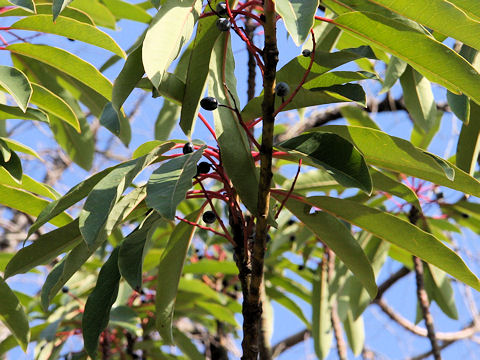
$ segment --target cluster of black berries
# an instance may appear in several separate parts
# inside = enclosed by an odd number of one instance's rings
[[[229,31],[231,28],[231,23],[229,19],[222,17],[227,15],[227,9],[226,4],[225,2],[221,2],[217,4],[216,8],[216,12],[218,16],[222,16],[218,19],[217,18],[216,24],[217,28],[221,31]]]

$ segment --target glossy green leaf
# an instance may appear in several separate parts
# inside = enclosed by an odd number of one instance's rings
[[[411,67],[407,66],[400,78],[400,82],[403,90],[403,98],[407,109],[415,124],[419,126],[424,132],[428,132],[434,125],[436,119],[437,113],[436,103],[432,91],[430,82]]]
[[[122,69],[114,82],[112,93],[112,103],[115,109],[120,109],[125,101],[134,89],[145,73],[142,62],[142,46],[140,46],[130,53]]]
[[[407,63],[400,59],[395,56],[391,56],[388,64],[386,70],[384,82],[382,86],[381,94],[382,93],[389,91],[405,71],[407,67]]]
[[[145,256],[146,244],[148,240],[149,233],[154,225],[161,219],[159,215],[152,211],[141,224],[128,235],[122,242],[119,249],[118,262],[119,271],[122,276],[133,289],[138,292],[142,289],[143,261]]]
[[[87,171],[91,169],[94,155],[94,141],[93,134],[86,119],[82,117],[78,118],[80,126],[80,134],[67,123],[54,115],[50,115],[50,127],[58,144],[64,149],[67,154],[74,162]]]
[[[346,84],[342,85],[336,85],[325,87],[316,87],[309,90],[302,87],[292,101],[281,110],[285,111],[319,105],[343,102],[355,102],[362,106],[366,106],[366,96],[361,86],[357,84]],[[243,109],[241,113],[243,121],[247,122],[261,116],[261,104],[263,101],[263,94],[249,101]],[[292,83],[287,83],[291,89],[295,89],[302,76],[300,76]],[[275,107],[278,108],[282,103],[282,98],[275,96]],[[276,81],[280,81],[278,77]]]
[[[320,360],[326,358],[330,350],[333,332],[331,322],[331,305],[329,299],[329,293],[327,277],[327,268],[326,264],[319,263],[312,285],[312,299],[311,303],[312,307],[312,336],[314,344],[314,349],[315,353]]]
[[[253,159],[250,152],[250,148],[247,137],[234,112],[223,107],[219,107],[213,114],[217,139],[222,156],[224,169],[231,180],[237,193],[248,210],[254,214],[257,214],[258,175]],[[239,100],[236,94],[236,78],[234,74],[235,64],[230,42],[226,43],[224,33],[216,42],[210,64],[210,72],[208,88],[209,96],[215,97],[219,103],[233,106],[233,101],[227,92],[223,84],[225,79],[226,85],[235,97],[235,102],[239,107]],[[223,65],[225,60],[225,68]]]
[[[14,179],[18,182],[20,182],[22,178],[23,173],[22,166],[21,162],[17,154],[13,151],[7,150],[8,156],[5,160],[4,155],[3,156],[0,152],[0,167],[5,169],[12,177]]]
[[[151,153],[142,157],[122,163],[116,167],[96,184],[88,196],[79,217],[79,224],[80,230],[87,246],[93,248],[99,243],[103,242],[109,234],[106,228],[108,219],[114,206],[118,201],[120,196],[132,182],[135,177],[146,167],[153,163],[162,152],[162,147],[155,150]]]
[[[0,203],[5,206],[12,208],[33,216],[38,216],[43,208],[48,204],[48,201],[26,191],[1,184],[0,185]],[[55,226],[62,226],[68,224],[72,219],[67,213],[60,213],[48,221]]]
[[[42,111],[35,109],[28,108],[25,113],[21,109],[17,107],[0,104],[0,120],[13,119],[34,120],[49,123],[49,117]]]
[[[463,123],[457,145],[456,154],[456,164],[459,168],[473,176],[478,157],[480,153],[480,106],[472,102],[470,105],[470,120],[468,124]]]
[[[280,288],[284,290],[288,293],[294,295],[308,303],[310,302],[311,298],[311,291],[310,291],[302,285],[292,279],[288,278],[282,274],[277,274],[273,276],[266,274],[266,278],[267,278],[269,282],[277,288]]]
[[[56,116],[60,119],[71,125],[78,132],[80,132],[80,124],[78,119],[75,113],[71,107],[60,97],[41,85],[32,83],[33,91],[31,102],[36,105],[41,109]]]
[[[165,73],[172,62],[178,55],[182,47],[190,38],[196,21],[201,11],[202,2],[195,0],[167,0],[152,20],[143,43],[142,56],[144,66],[146,74],[157,89]]]
[[[305,42],[314,23],[314,17],[316,13],[319,2],[318,0],[277,0],[275,6],[276,6],[276,10],[283,20],[288,33],[292,36],[292,40],[299,46]]]
[[[424,25],[428,28],[439,32],[445,35],[456,39],[474,48],[480,49],[480,40],[477,35],[480,31],[480,23],[471,18],[461,9],[453,5],[454,1],[450,2],[441,0],[415,0],[415,6],[410,6],[413,4],[408,0],[368,0]]]
[[[352,144],[336,134],[312,132],[301,135],[278,144],[278,147],[307,160],[326,169],[329,174],[341,184],[348,187],[353,186],[361,189],[369,194],[372,192],[372,183],[368,168],[362,155]]]
[[[431,297],[445,314],[452,319],[458,320],[458,311],[455,302],[455,294],[449,279],[444,272],[435,267],[431,265],[424,266],[424,275],[431,287]]]
[[[77,9],[71,8],[67,8],[62,11],[62,16],[68,17],[88,24],[93,25],[94,23],[92,19],[85,13]],[[30,16],[35,15],[30,12],[21,8],[13,7],[5,11],[0,14],[1,17],[12,16],[20,17],[21,16]],[[52,13],[52,5],[47,3],[43,4],[37,3],[36,6],[36,14],[51,15]]]
[[[0,65],[0,85],[10,93],[19,107],[25,112],[27,108],[30,98],[32,94],[32,87],[28,79],[24,73],[17,69],[9,66]]]
[[[37,12],[36,11],[35,4],[33,0],[7,0],[11,3],[24,9],[33,13]]]
[[[274,301],[281,305],[290,311],[308,327],[310,327],[310,323],[305,316],[300,306],[294,301],[288,297],[280,291],[272,287],[266,287],[266,293],[270,300]]]
[[[214,275],[220,273],[226,275],[238,275],[238,269],[234,262],[228,261],[219,261],[211,259],[203,259],[197,262],[186,264],[183,270],[184,273],[201,274],[209,274]]]
[[[350,125],[368,127],[375,129],[380,130],[379,126],[371,119],[367,112],[358,107],[354,106],[342,106],[340,109],[341,114]]]
[[[97,0],[75,0],[69,5],[72,7],[83,11],[89,15],[94,21],[97,26],[101,26],[106,27],[112,29],[116,29],[116,21],[115,17],[109,9],[104,5]]]
[[[330,132],[336,133],[351,142],[363,155],[367,163],[396,172],[420,178],[469,194],[480,196],[480,183],[475,179],[448,162],[449,167],[454,170],[455,176],[455,181],[449,180],[444,171],[444,170],[434,158],[420,149],[416,148],[407,141],[396,137],[390,136],[380,131],[363,127],[345,126],[331,126],[330,125],[314,129],[315,131]]]
[[[130,124],[124,113],[122,109],[116,109],[109,101],[105,106],[102,112],[100,119],[100,124],[109,130],[113,134],[119,138],[126,147],[129,144],[131,139],[131,129]]]
[[[119,249],[115,248],[107,261],[101,268],[96,285],[93,291],[89,296],[85,305],[85,309],[82,318],[82,329],[85,351],[95,360],[99,341],[100,335],[107,326],[109,321],[110,312],[111,308],[117,297],[119,288],[120,274],[117,264]]]
[[[147,184],[147,199],[146,197],[147,206],[154,209],[164,217],[169,220],[174,220],[176,209],[180,202],[184,200],[187,192],[192,186],[192,179],[197,175],[197,165],[203,154],[203,150],[207,147],[204,147],[192,153],[177,157],[163,163],[153,172]]]
[[[56,18],[55,22],[52,21],[52,16],[48,15],[35,15],[37,16],[26,17],[18,21],[11,25],[12,29],[28,30],[59,35],[72,39],[81,41],[110,51],[124,58],[126,57],[125,53],[111,37],[94,26],[66,17],[60,16]]]
[[[160,140],[164,140],[168,139],[171,133],[175,127],[180,116],[181,111],[181,107],[175,103],[170,101],[165,98],[161,109],[156,119],[154,129],[155,139]]]
[[[81,241],[77,246],[54,267],[47,277],[41,291],[41,304],[46,311],[50,302],[67,281],[71,278],[92,255],[103,242],[99,242],[88,248],[85,241]],[[106,221],[105,228],[105,233],[112,232],[115,227],[126,219],[144,198],[140,196],[134,190],[119,200],[112,209]]]
[[[0,296],[2,300],[0,303],[0,319],[5,326],[9,329],[25,352],[26,352],[30,336],[29,324],[27,316],[23,308],[18,299],[2,277],[0,277]]]
[[[207,78],[209,74],[209,65],[215,43],[221,33],[216,25],[217,16],[212,16],[202,20],[198,24],[197,29],[193,45],[189,59],[185,85],[185,90],[182,104],[180,120],[180,126],[187,137],[190,137],[193,131],[195,122],[199,108],[199,103],[204,94],[207,82]]]
[[[162,146],[163,149],[167,149],[163,151],[165,152],[176,146],[176,142],[172,141],[168,141],[152,140],[153,141],[148,141],[142,144],[134,151],[132,155],[132,159],[133,159],[146,155],[157,147]]]
[[[318,196],[314,196],[303,200],[310,205],[320,208],[377,236],[382,239],[394,244],[429,263],[434,265],[475,289],[480,289],[480,281],[469,269],[458,255],[430,234],[421,230],[408,222],[388,213],[349,200]]]
[[[127,19],[144,23],[149,23],[152,18],[145,10],[135,4],[132,4],[126,1],[116,0],[102,0],[102,2],[112,13],[117,19]]]
[[[408,26],[399,22],[374,13],[367,13],[354,12],[341,15],[333,22],[355,36],[396,56],[405,61],[430,80],[443,86],[455,93],[463,93],[480,103],[480,74],[464,59],[447,46],[420,32],[414,30]]]
[[[157,288],[157,294],[155,302],[156,314],[156,327],[165,343],[173,343],[172,327],[175,302],[180,278],[190,242],[193,237],[196,227],[181,221],[176,226],[171,235],[166,248],[162,254],[158,267]],[[200,211],[196,211],[186,217],[186,219],[193,222],[197,222],[200,216]]]
[[[96,91],[107,99],[111,99],[112,85],[109,80],[100,73],[93,65],[66,51],[61,49],[45,45],[39,45],[27,43],[18,43],[7,46],[7,50],[17,54],[32,58],[49,65],[68,75]]]
[[[377,287],[375,281],[375,277],[369,261],[364,252],[358,243],[353,237],[348,229],[339,221],[336,218],[325,212],[309,212],[311,207],[292,198],[285,203],[286,208],[313,232],[330,248],[335,252],[335,253],[355,275],[362,283],[369,292],[370,296],[374,298],[377,292]]]
[[[53,0],[52,5],[52,9],[53,21],[55,21],[59,15],[72,1],[73,0]]]
[[[47,264],[59,255],[67,251],[82,240],[78,226],[78,219],[55,230],[41,235],[31,244],[19,250],[10,261],[6,267],[4,277],[7,278],[21,273],[25,273],[40,265]]]
[[[51,187],[35,180],[23,173],[20,183],[9,174],[6,169],[0,167],[0,184],[6,185],[10,187],[18,188],[35,194],[40,195],[46,198],[55,199],[58,197],[58,193]]]

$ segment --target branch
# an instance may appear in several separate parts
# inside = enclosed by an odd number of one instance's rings
[[[337,302],[335,301],[332,305],[331,320],[337,347],[337,351],[339,360],[347,360],[347,346],[343,337],[343,333],[341,325],[341,321],[338,314],[337,307]]]
[[[277,357],[282,353],[285,351],[301,342],[305,341],[311,334],[311,332],[307,329],[305,329],[301,331],[288,337],[280,341],[272,347],[272,356],[273,358]]]
[[[403,266],[403,267],[398,270],[398,271],[394,273],[386,280],[380,285],[378,287],[378,291],[375,300],[380,299],[381,299],[384,293],[393,285],[399,280],[410,273],[410,269],[406,268],[408,267]]]

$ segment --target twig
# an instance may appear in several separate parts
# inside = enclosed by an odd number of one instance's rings
[[[304,329],[304,330],[298,332],[280,341],[272,347],[272,355],[274,358],[278,356],[285,351],[296,345],[301,342],[302,342],[311,335],[311,333],[308,329]]]

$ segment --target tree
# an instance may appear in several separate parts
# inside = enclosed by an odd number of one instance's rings
[[[186,358],[227,359],[234,349],[229,342],[239,331],[234,314],[243,314],[242,359],[271,359],[311,335],[317,358],[328,356],[334,338],[339,359],[347,359],[346,334],[351,351],[366,358],[372,354],[364,347],[363,312],[372,303],[409,332],[428,338],[431,351],[417,356],[441,358],[441,350],[458,340],[471,338],[479,328],[474,309],[471,323],[459,332],[437,333],[430,306],[433,301],[448,318],[459,319],[454,294],[463,288],[480,290],[480,282],[464,261],[452,235],[468,228],[478,233],[480,184],[475,170],[480,148],[480,77],[476,62],[480,41],[480,11],[473,0],[334,0],[272,0],[239,2],[155,0],[134,4],[120,0],[0,1],[0,15],[9,25],[0,28],[0,38],[9,57],[0,68],[0,86],[8,97],[0,106],[0,202],[6,215],[3,246],[9,247],[7,235],[18,232],[28,244],[6,253],[0,285],[0,318],[12,334],[0,343],[1,353],[36,341],[36,357],[40,358],[181,358],[169,345],[174,344]],[[101,151],[103,126],[128,148],[131,138],[131,117],[123,109],[126,99],[141,90],[135,111],[150,92],[162,105],[155,124],[155,139],[141,144],[126,160],[111,151]],[[15,131],[28,120],[54,137],[54,145],[65,153],[44,160],[59,173],[48,172],[42,182],[34,179],[21,170],[35,162],[17,154],[41,159],[30,137],[23,143],[14,139]],[[387,305],[384,294],[402,278],[413,272],[418,300],[417,326]],[[447,160],[427,150],[441,126],[443,114],[452,112],[461,122],[455,157]],[[271,346],[272,301],[282,305],[305,323],[305,330]],[[99,47],[115,54],[98,67],[67,51],[46,36],[40,45],[37,36],[53,34]],[[409,141],[384,132],[368,113],[404,111],[413,125]],[[46,265],[49,272],[37,297],[13,291],[5,280]],[[89,172],[100,157],[110,161],[61,196],[52,186],[72,162]],[[122,18],[148,25],[126,52],[101,27],[114,29]],[[248,103],[241,109],[236,75],[232,39],[249,51],[246,71]],[[301,52],[279,68],[277,28],[284,27]],[[293,126],[277,121],[287,111],[301,119],[305,109],[327,104],[341,104],[319,110]],[[63,349],[68,339],[83,338],[84,348],[75,353]],[[192,140],[197,117],[208,141]],[[380,283],[378,276],[387,263],[399,269]],[[123,64],[112,84],[103,74],[117,64]],[[177,124],[188,140],[172,140],[170,134]],[[312,310],[309,319],[295,299],[302,299]],[[376,93],[367,99],[364,86],[371,83]],[[395,98],[392,88],[399,79],[402,92]],[[349,125],[326,125],[343,117]],[[262,80],[261,94],[255,84],[258,73]],[[446,88],[446,102],[438,101]],[[29,224],[27,237],[20,233]]]

